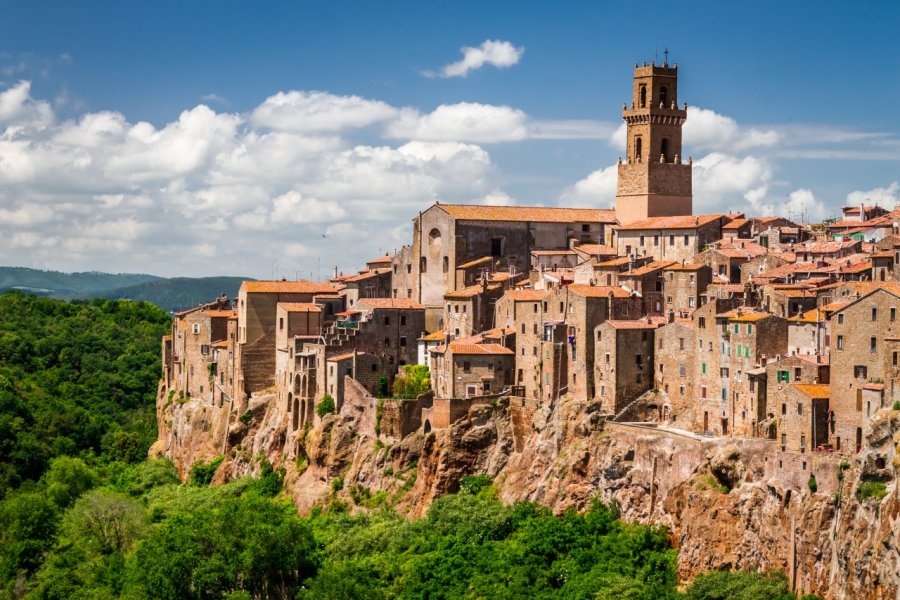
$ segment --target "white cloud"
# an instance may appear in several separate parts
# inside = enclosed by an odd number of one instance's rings
[[[445,78],[456,77],[465,77],[472,71],[480,69],[486,64],[501,68],[507,68],[517,64],[524,53],[524,47],[517,47],[508,41],[496,40],[486,40],[478,47],[461,47],[463,58],[457,62],[446,65],[440,70],[440,76]],[[426,72],[427,76],[435,76],[430,72]]]
[[[769,205],[767,213],[786,217],[798,222],[820,222],[831,215],[831,211],[820,201],[816,199],[814,193],[808,189],[803,188],[792,191],[788,196],[786,202]]]
[[[0,93],[0,125],[19,125],[38,126],[49,125],[53,120],[53,112],[49,103],[45,101],[37,101],[30,97],[31,84],[27,81],[21,81],[14,86]]]
[[[314,132],[336,132],[346,129],[363,127],[389,119],[396,115],[397,110],[386,103],[364,99],[358,96],[338,96],[322,92],[283,91],[269,97],[250,114],[250,121],[253,126],[286,131],[307,133]]]
[[[766,159],[754,156],[738,157],[721,153],[712,153],[693,162],[692,176],[694,200],[693,204],[695,213],[713,213],[735,211],[753,213],[757,213],[759,204],[766,195],[774,173],[772,166]]]
[[[569,206],[608,208],[613,208],[616,194],[618,169],[616,164],[608,167],[594,171],[585,178],[566,188],[563,192],[560,199],[563,204]]]
[[[851,206],[862,204],[870,205],[875,204],[892,211],[896,205],[900,203],[900,182],[895,181],[885,187],[880,187],[865,191],[855,191],[848,194],[846,205]]]
[[[456,104],[438,106],[433,112],[423,115],[411,109],[404,110],[398,119],[388,125],[385,133],[392,138],[432,141],[464,141],[486,143],[519,140],[525,139],[528,135],[527,118],[526,113],[510,107],[465,102]]]
[[[770,129],[766,130],[754,128],[740,127],[734,119],[717,113],[711,110],[697,107],[688,107],[688,116],[683,129],[683,141],[686,148],[701,150],[712,150],[726,152],[739,152],[752,148],[771,147],[777,144],[783,137],[777,132]]]

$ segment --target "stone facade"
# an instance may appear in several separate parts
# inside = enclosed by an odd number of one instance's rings
[[[654,353],[653,334],[658,324],[643,319],[631,321],[608,320],[594,328],[594,337],[596,345],[596,359],[594,363],[594,376],[597,393],[596,397],[601,401],[601,412],[615,415],[653,386],[654,380]]]
[[[662,405],[663,413],[661,421],[676,427],[689,430],[692,426],[694,403],[696,392],[694,385],[696,346],[694,327],[694,322],[687,319],[674,319],[654,331],[655,345],[654,355],[656,368],[654,387],[662,394]]]

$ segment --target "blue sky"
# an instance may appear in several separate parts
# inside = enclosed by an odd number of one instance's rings
[[[832,215],[843,203],[871,197],[894,206],[900,162],[900,115],[892,108],[900,94],[900,9],[896,2],[612,3],[494,3],[472,2],[315,3],[181,2],[124,3],[6,2],[0,32],[0,169],[0,236],[12,241],[0,250],[0,262],[47,268],[145,271],[167,275],[229,273],[261,277],[271,273],[273,252],[286,272],[310,273],[323,262],[349,271],[372,254],[398,247],[409,235],[409,218],[434,200],[606,206],[614,189],[611,166],[620,152],[620,108],[628,97],[633,63],[662,57],[666,47],[680,67],[680,98],[692,106],[684,149],[695,158],[695,212],[735,209],[751,213],[805,210],[811,219]],[[492,39],[517,54],[511,65],[474,68],[464,76],[440,77],[441,69],[462,59],[462,47],[478,48]],[[330,125],[310,123],[327,110]]]

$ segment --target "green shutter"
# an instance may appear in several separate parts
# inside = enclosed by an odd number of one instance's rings
[[[735,334],[739,333],[739,325],[740,324],[736,323],[734,325],[734,332]]]
[[[748,334],[752,333],[752,324],[747,324],[747,332]]]
[[[705,361],[703,364],[702,362],[702,374],[706,374],[707,370]]]

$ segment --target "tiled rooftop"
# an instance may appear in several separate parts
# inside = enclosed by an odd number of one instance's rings
[[[435,205],[458,220],[533,222],[578,223],[615,223],[615,215],[613,210],[527,206],[498,206],[439,204]]]

